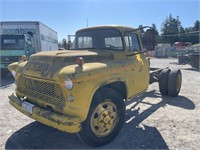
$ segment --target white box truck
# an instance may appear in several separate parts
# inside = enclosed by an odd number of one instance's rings
[[[28,58],[31,54],[42,51],[49,51],[58,50],[58,39],[57,32],[52,29],[49,27],[38,21],[3,21],[5,22],[0,22],[0,51],[1,63],[0,67],[2,76],[7,74],[7,67],[10,63],[18,61],[20,56],[24,55]]]

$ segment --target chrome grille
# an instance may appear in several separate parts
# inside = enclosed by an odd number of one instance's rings
[[[57,85],[58,84],[48,82],[40,81],[37,80],[24,77],[19,77],[18,82],[18,84],[17,88],[18,92],[22,93],[23,94],[31,100],[38,101],[43,101],[53,105],[59,108],[64,108],[65,104],[65,102],[61,88]]]

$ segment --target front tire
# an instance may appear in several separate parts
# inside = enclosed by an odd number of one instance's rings
[[[82,128],[80,132],[79,133],[79,137],[86,143],[92,146],[100,146],[105,144],[111,141],[116,137],[123,125],[125,120],[125,104],[122,96],[116,91],[112,89],[108,88],[103,88],[96,92],[93,98],[87,119],[82,123]]]

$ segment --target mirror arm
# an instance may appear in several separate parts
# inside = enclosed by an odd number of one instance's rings
[[[145,26],[143,27],[138,28],[128,31],[130,32],[140,30],[146,28],[154,29],[154,28],[149,26]]]

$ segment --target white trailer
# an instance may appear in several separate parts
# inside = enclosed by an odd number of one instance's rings
[[[30,34],[32,38],[33,47],[35,52],[44,51],[49,51],[58,50],[58,39],[57,32],[52,29],[44,24],[38,21],[3,21],[5,22],[0,22],[0,34],[12,35],[21,34]]]
[[[0,22],[0,58],[1,56],[0,63],[0,72],[2,75],[6,75],[8,71],[7,67],[10,63],[15,62],[19,60],[20,56],[25,55],[28,59],[30,55],[42,51],[49,51],[58,50],[58,39],[57,32],[40,22],[36,21],[7,21],[5,22]]]

